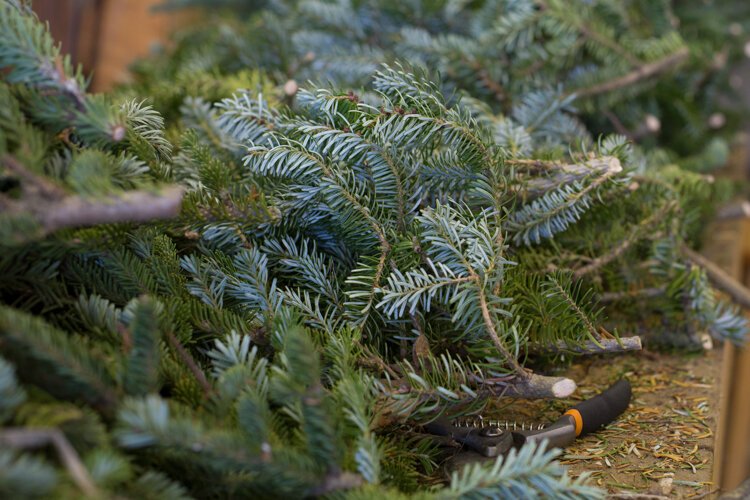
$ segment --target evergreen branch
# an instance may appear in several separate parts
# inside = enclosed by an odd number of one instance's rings
[[[502,85],[492,78],[487,70],[480,62],[475,60],[470,63],[470,67],[475,71],[479,83],[489,90],[496,101],[504,106],[509,102],[510,98],[506,89]]]
[[[96,498],[100,496],[99,491],[76,451],[62,432],[58,429],[38,429],[16,428],[7,428],[0,431],[0,443],[5,447],[21,449],[32,449],[44,447],[50,445],[55,449],[62,463],[69,473],[72,479],[83,493],[89,497]]]
[[[14,413],[17,407],[25,401],[27,396],[25,391],[19,386],[13,365],[7,362],[4,358],[0,357],[0,424],[4,424]]]
[[[568,498],[599,499],[604,497],[604,491],[585,485],[586,477],[580,477],[574,480],[567,476],[566,470],[553,459],[559,455],[559,450],[548,450],[545,443],[528,443],[518,450],[512,449],[507,456],[498,458],[492,465],[477,463],[466,465],[463,469],[452,474],[450,484],[444,495],[448,498],[517,498],[526,497],[529,491],[537,491],[550,498]]]
[[[672,210],[676,208],[676,202],[670,201],[662,206],[661,208],[633,227],[628,235],[618,244],[607,253],[596,258],[586,265],[577,269],[573,273],[574,279],[580,279],[585,276],[600,269],[618,258],[630,248],[645,232],[650,230],[654,225],[660,223]]]
[[[674,53],[667,56],[660,60],[650,63],[641,65],[632,71],[624,75],[605,82],[588,87],[574,90],[569,93],[579,98],[585,98],[592,97],[611,92],[628,87],[642,80],[650,78],[661,73],[669,70],[685,61],[691,53],[687,47],[683,47]]]
[[[18,201],[3,197],[0,201],[6,204],[6,215],[20,217],[32,217],[38,226],[35,235],[23,235],[27,238],[43,236],[64,228],[78,227],[121,222],[142,222],[175,217],[179,213],[184,189],[177,186],[168,186],[157,192],[141,191],[130,191],[97,199],[88,199],[78,196],[66,195],[63,189],[32,173],[10,155],[2,155],[0,162],[26,182],[24,195]]]
[[[747,310],[750,310],[750,290],[736,280],[714,263],[709,260],[682,243],[679,248],[682,254],[691,261],[705,270],[710,280],[721,290],[728,294],[732,300]]]
[[[486,330],[499,353],[502,355],[506,363],[521,380],[521,385],[529,385],[532,377],[521,367],[515,356],[513,356],[499,337],[488,304],[487,298],[481,287],[480,277],[470,269],[470,275],[479,289],[478,293],[479,305]]]
[[[81,74],[73,74],[69,58],[61,55],[59,45],[56,45],[46,25],[40,22],[35,14],[5,2],[0,8],[0,71],[5,79],[10,82],[56,90],[70,98],[79,111],[84,111],[86,103]]]
[[[592,159],[582,163],[564,163],[556,161],[546,161],[530,159],[507,159],[504,163],[517,166],[529,171],[525,177],[530,177],[529,179],[523,178],[523,183],[516,188],[524,199],[535,198],[551,191],[559,187],[580,182],[589,177],[600,175],[608,175],[617,168],[612,163],[609,157]]]
[[[213,393],[213,387],[207,379],[203,371],[195,360],[182,344],[172,331],[166,330],[165,335],[169,344],[181,360],[188,368],[193,375],[203,391],[204,397],[209,398]]]
[[[467,276],[458,276],[440,262],[435,263],[429,258],[426,263],[427,269],[413,270],[403,274],[396,268],[387,279],[388,288],[380,288],[375,290],[383,295],[381,301],[375,307],[383,308],[386,315],[393,317],[403,317],[407,308],[410,315],[415,313],[419,304],[425,312],[430,312],[432,302],[436,299],[445,304],[449,303],[449,295],[458,285],[476,280]]]
[[[599,172],[597,176],[587,184],[577,182],[564,186],[537,199],[519,209],[511,214],[508,220],[508,229],[515,233],[512,238],[518,243],[523,242],[528,245],[541,242],[542,238],[548,238],[566,229],[582,215],[591,205],[593,196],[600,187],[622,172],[622,167],[618,159],[614,157],[604,157],[608,168]]]
[[[27,453],[18,453],[9,449],[2,449],[0,453],[0,488],[6,496],[17,498],[36,498],[54,495],[54,490],[57,485],[57,471],[43,459]]]
[[[123,387],[128,395],[144,395],[158,390],[159,345],[158,310],[157,305],[152,299],[145,297],[136,303],[129,329],[131,347],[123,379]]]
[[[557,273],[551,273],[546,276],[545,284],[547,289],[547,296],[555,296],[561,298],[568,306],[569,310],[574,312],[582,324],[591,340],[597,347],[602,348],[600,341],[601,337],[588,315],[583,311],[574,298],[572,292],[576,290],[575,285],[572,287],[573,291],[563,284],[562,279],[564,275]]]
[[[217,379],[228,370],[237,365],[244,365],[249,366],[259,389],[264,393],[267,382],[267,367],[268,361],[259,355],[257,346],[251,346],[251,337],[248,335],[240,335],[232,331],[223,343],[219,338],[214,340],[214,348],[207,353],[213,364],[213,374]]]
[[[585,20],[581,20],[584,22],[577,23],[576,27],[585,38],[590,40],[597,44],[607,48],[618,55],[620,57],[628,61],[631,66],[637,67],[641,65],[641,61],[630,52],[625,49],[611,38],[600,33],[587,24]],[[569,8],[569,4],[566,8]]]
[[[101,412],[106,417],[111,416],[116,404],[117,398],[113,381],[104,367],[104,361],[91,352],[88,346],[79,339],[73,339],[66,333],[54,328],[42,320],[3,305],[0,309],[0,350],[16,362],[16,368],[21,380],[37,384],[56,397],[82,401]]]

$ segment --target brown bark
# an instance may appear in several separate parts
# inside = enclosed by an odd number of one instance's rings
[[[0,431],[0,448],[35,449],[51,445],[57,453],[61,462],[81,491],[88,497],[99,498],[99,493],[97,488],[75,449],[71,445],[63,433],[57,429],[27,429],[10,428]]]
[[[533,345],[529,348],[533,352],[571,352],[579,354],[595,354],[641,350],[642,348],[641,340],[639,336],[632,336],[618,339],[597,339],[598,344],[592,341],[587,341],[582,345],[576,346],[572,346],[563,341],[558,342],[552,345]]]
[[[180,210],[184,189],[177,186],[170,186],[158,192],[140,191],[132,191],[102,199],[85,199],[75,196],[69,196],[56,203],[42,204],[36,212],[45,233],[51,233],[62,228],[91,226],[101,224],[124,222],[144,222],[157,219],[165,219],[177,216]]]
[[[552,377],[531,373],[527,378],[518,378],[503,386],[498,386],[499,391],[503,396],[530,399],[552,399],[565,398],[571,395],[577,389],[577,384],[571,379],[563,377]]]

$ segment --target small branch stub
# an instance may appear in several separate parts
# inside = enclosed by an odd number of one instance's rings
[[[504,396],[531,399],[556,399],[569,397],[576,390],[577,386],[576,382],[571,379],[564,377],[552,377],[535,374],[532,374],[525,379],[521,378],[515,380],[503,388],[503,392]]]

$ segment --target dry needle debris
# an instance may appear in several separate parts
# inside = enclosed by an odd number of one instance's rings
[[[704,355],[656,354],[647,352],[643,354],[603,358],[573,365],[566,374],[579,381],[578,399],[588,399],[622,376],[626,376],[633,386],[633,398],[630,408],[620,419],[601,431],[583,438],[565,450],[561,460],[574,476],[589,472],[593,482],[611,493],[636,492],[663,495],[667,484],[670,498],[689,498],[700,497],[717,489],[711,481],[719,388],[720,353],[717,349]],[[578,400],[563,400],[551,402],[521,402],[488,410],[493,418],[522,422],[550,422]]]

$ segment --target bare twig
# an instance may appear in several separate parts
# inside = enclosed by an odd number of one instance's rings
[[[710,281],[718,288],[729,295],[733,301],[746,309],[750,309],[750,291],[743,285],[724,271],[718,266],[698,253],[691,249],[683,243],[680,248],[683,255],[688,259],[705,270]]]
[[[661,296],[666,293],[666,287],[653,287],[649,288],[644,288],[631,291],[613,292],[605,292],[598,297],[600,303],[615,302],[626,300],[645,298],[651,298]]]
[[[595,96],[623,88],[666,71],[686,60],[689,55],[689,49],[685,47],[660,60],[639,66],[632,71],[620,77],[592,86],[571,91],[570,93],[582,98]]]
[[[58,203],[46,205],[42,214],[37,211],[41,223],[46,233],[50,233],[63,228],[91,226],[101,224],[124,222],[143,222],[158,219],[166,219],[178,216],[184,192],[183,188],[178,186],[170,186],[165,188],[160,192],[138,191],[132,191],[100,200],[88,200],[75,196],[67,197]]]
[[[203,390],[205,398],[209,396],[213,393],[213,388],[206,378],[204,373],[192,356],[184,347],[171,330],[166,332],[166,337],[170,345],[175,351],[179,357],[192,373]]]
[[[360,475],[349,472],[338,472],[340,473],[331,474],[326,477],[323,483],[316,487],[310,492],[310,496],[316,497],[325,495],[336,491],[353,489],[363,485],[363,479]]]
[[[500,383],[496,384],[497,390],[493,390],[486,386],[485,389],[490,389],[491,394],[495,396],[500,395],[510,397],[533,399],[565,398],[571,395],[577,387],[577,384],[571,379],[564,377],[552,377],[532,373],[528,373],[526,378],[517,378],[509,382]]]
[[[63,188],[29,170],[11,155],[3,155],[0,159],[0,163],[23,181],[22,188],[26,193],[37,194],[52,199],[61,199],[65,194]]]
[[[721,208],[716,215],[717,219],[724,220],[745,219],[750,218],[750,201],[743,201],[741,202],[735,203]]]
[[[641,340],[639,336],[633,336],[617,339],[598,339],[598,345],[592,341],[587,341],[581,345],[568,345],[564,340],[551,345],[546,345],[532,344],[529,349],[533,352],[571,352],[579,354],[596,354],[618,352],[641,350],[642,348]]]
[[[98,490],[78,454],[61,431],[57,429],[28,429],[11,428],[0,431],[0,443],[5,447],[24,449],[34,449],[52,445],[57,453],[62,463],[80,490],[90,497],[98,497]]]
[[[168,186],[160,190],[149,191],[143,190],[125,192],[120,194],[88,199],[73,195],[68,195],[63,188],[31,171],[10,155],[3,155],[0,159],[0,163],[21,179],[23,195],[19,200],[5,200],[6,213],[31,215],[40,226],[40,234],[34,236],[42,236],[64,228],[82,227],[100,224],[127,222],[143,222],[151,220],[171,218],[177,216],[180,210],[184,189],[178,186]]]
[[[673,201],[664,205],[657,211],[632,228],[629,234],[615,247],[608,253],[598,257],[593,260],[588,264],[574,271],[573,275],[575,279],[579,279],[597,270],[613,261],[619,257],[630,248],[630,246],[638,240],[641,233],[663,219],[676,205]]]

